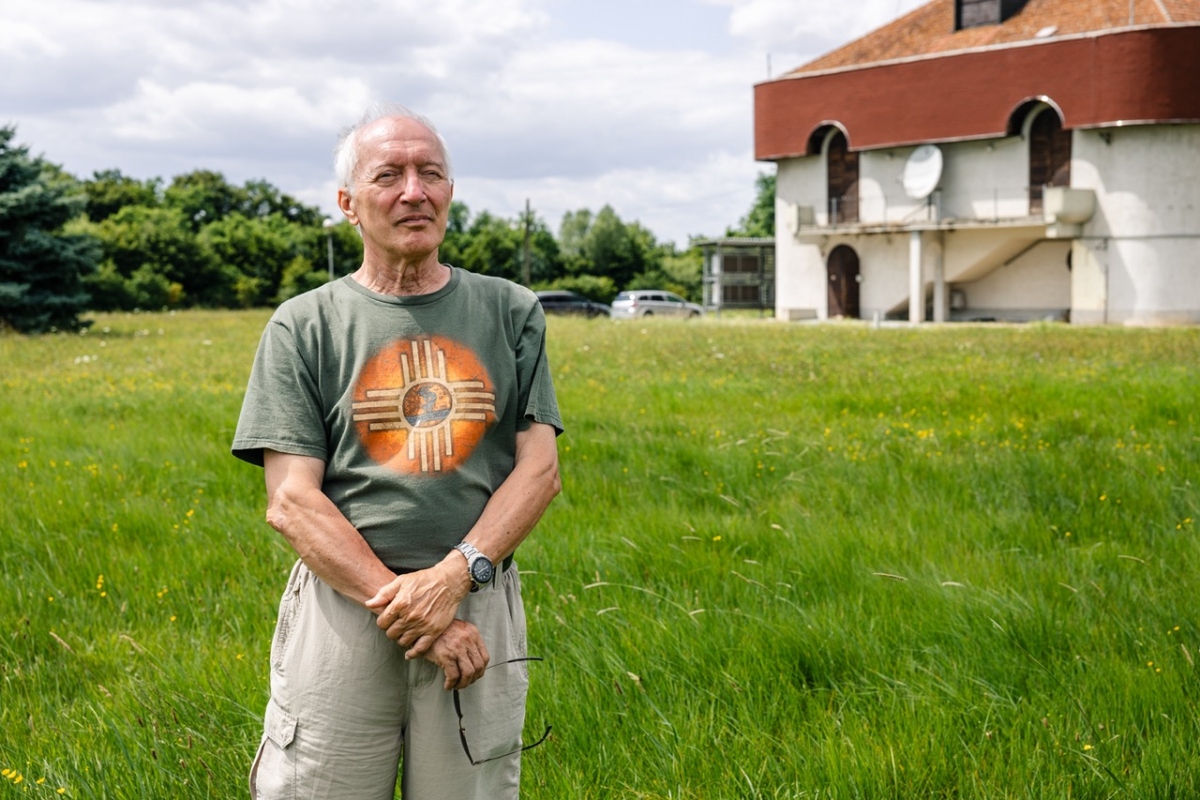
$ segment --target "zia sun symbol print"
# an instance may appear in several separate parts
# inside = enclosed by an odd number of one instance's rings
[[[494,387],[485,368],[471,350],[456,341],[440,336],[426,336],[395,341],[384,346],[365,364],[356,381],[353,398],[353,421],[368,455],[378,463],[400,473],[424,475],[452,472],[467,460],[496,416]]]

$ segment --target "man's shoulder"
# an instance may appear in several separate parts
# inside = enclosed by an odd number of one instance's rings
[[[311,320],[317,317],[320,310],[334,301],[334,294],[337,289],[338,281],[333,281],[289,298],[278,305],[272,316],[272,321],[278,323],[291,324],[298,321]]]
[[[513,305],[524,306],[531,306],[537,304],[537,297],[531,290],[505,278],[480,274],[459,268],[461,284],[470,291],[501,297]]]

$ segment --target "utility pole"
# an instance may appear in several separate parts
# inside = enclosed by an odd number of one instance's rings
[[[332,219],[327,217],[323,221],[323,226],[327,235],[327,251],[328,261],[329,281],[331,282],[335,279],[334,266],[333,233],[333,228],[337,225]]]
[[[530,201],[527,197],[525,206],[524,223],[523,254],[523,259],[524,285],[528,288],[531,284],[531,264],[530,241],[530,224],[531,214]]]

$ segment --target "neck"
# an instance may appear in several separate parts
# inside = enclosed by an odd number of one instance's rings
[[[381,263],[371,259],[365,259],[362,266],[351,277],[366,288],[379,294],[395,296],[412,296],[429,294],[443,287],[448,283],[451,273],[449,268],[438,261],[436,250],[426,258],[415,261],[403,261],[393,264]]]

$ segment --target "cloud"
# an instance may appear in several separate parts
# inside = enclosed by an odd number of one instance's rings
[[[434,3],[399,0],[242,0],[41,0],[7,5],[0,31],[0,107],[24,144],[79,175],[115,167],[134,177],[171,177],[198,168],[221,170],[233,182],[260,178],[334,213],[330,153],[337,132],[373,100],[400,101],[434,119],[451,144],[462,194],[473,210],[515,215],[528,195],[555,229],[562,211],[611,204],[624,219],[641,221],[661,238],[682,242],[689,233],[720,233],[744,214],[752,199],[754,174],[769,167],[752,161],[752,86],[766,76],[764,54],[772,53],[778,74],[884,21],[909,0],[865,0],[860,3],[820,4],[811,0],[658,0],[651,6],[631,0],[585,9],[575,0],[444,0]],[[703,20],[694,47],[684,27],[693,18]],[[596,25],[599,14],[619,14],[621,24]],[[726,47],[715,46],[724,13]]]

